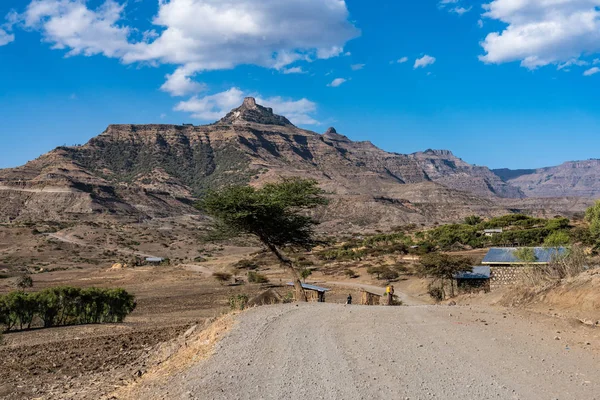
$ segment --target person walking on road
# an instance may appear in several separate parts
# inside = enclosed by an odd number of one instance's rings
[[[347,298],[347,302],[346,303],[347,305],[351,305],[352,303],[352,296],[350,293]]]
[[[389,285],[386,287],[387,301],[387,305],[389,306],[393,305],[394,289],[393,285]]]

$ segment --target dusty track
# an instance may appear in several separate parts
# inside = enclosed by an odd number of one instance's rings
[[[555,340],[556,328],[548,321],[536,322],[524,317],[493,309],[473,310],[467,307],[418,306],[406,307],[369,307],[326,304],[266,306],[241,314],[238,325],[220,342],[213,357],[158,385],[146,386],[138,395],[141,399],[293,399],[304,398],[327,399],[507,399],[535,400],[546,399],[583,400],[600,399],[600,382],[599,356],[584,343],[568,343],[567,339]]]

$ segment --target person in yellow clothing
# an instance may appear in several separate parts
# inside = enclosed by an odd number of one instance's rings
[[[389,285],[386,287],[387,301],[387,305],[391,306],[393,303],[394,289],[393,285]]]

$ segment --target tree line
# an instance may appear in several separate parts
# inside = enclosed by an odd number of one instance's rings
[[[56,287],[37,292],[30,292],[16,291],[0,296],[0,325],[5,326],[5,331],[29,329],[36,327],[48,328],[57,326],[106,323],[121,323],[136,307],[135,296],[121,288],[111,289],[64,287]]]

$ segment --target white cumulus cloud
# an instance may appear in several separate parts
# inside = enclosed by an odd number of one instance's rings
[[[346,79],[342,78],[336,78],[330,83],[326,86],[333,87],[338,87],[340,86],[347,81]]]
[[[414,65],[414,69],[420,68],[424,68],[435,63],[436,62],[436,58],[428,55],[424,55],[423,57],[416,59]]]
[[[5,31],[6,30],[0,28],[0,46],[3,46],[8,44],[14,41],[16,39],[15,38],[14,34],[9,33]]]
[[[600,52],[600,0],[495,0],[483,6],[485,10],[483,17],[500,21],[508,25],[503,31],[489,33],[482,43],[485,54],[479,57],[483,62],[497,64],[515,61],[520,61],[522,66],[531,69],[579,58],[583,54]]]
[[[585,71],[584,71],[583,75],[586,76],[590,76],[596,74],[600,72],[600,68],[596,67],[593,67],[589,69]]]
[[[408,62],[409,58],[405,56],[406,57],[403,57],[397,60],[397,63],[401,63],[400,64]]]
[[[102,54],[108,57],[122,57],[132,50],[132,45],[128,42],[131,31],[129,27],[119,25],[118,22],[122,17],[125,6],[112,0],[108,0],[96,9],[89,9],[84,1],[76,0],[34,0],[28,6],[22,16],[23,22],[26,28],[40,30],[44,41],[50,43],[54,49],[68,49],[68,56],[83,54],[87,56]]]
[[[191,113],[192,117],[204,121],[214,121],[220,119],[233,109],[239,106],[247,96],[255,96],[258,104],[273,108],[275,113],[286,116],[292,123],[303,125],[310,125],[319,123],[310,115],[315,113],[317,108],[315,103],[304,98],[299,100],[286,99],[278,96],[265,98],[251,93],[247,93],[238,88],[234,87],[226,91],[202,97],[195,96],[188,100],[181,102],[175,106],[175,110]]]
[[[365,64],[353,64],[352,66],[351,64],[351,68],[353,71],[362,70],[365,66]]]
[[[192,78],[194,73],[187,71],[185,67],[181,67],[176,69],[173,74],[168,74],[166,82],[161,86],[161,90],[169,93],[173,96],[182,96],[200,92],[206,89],[206,85],[195,81]]]
[[[299,60],[326,59],[344,54],[345,43],[361,33],[349,20],[349,14],[345,0],[158,0],[158,12],[151,21],[155,28],[140,32],[125,22],[125,0],[106,0],[94,9],[87,0],[32,0],[19,17],[26,29],[41,31],[44,40],[56,49],[66,49],[69,56],[81,54],[89,56],[98,54],[121,59],[123,63],[168,64],[177,66],[176,71],[168,76],[168,80],[162,88],[174,95],[196,91],[200,88],[193,78],[196,73],[209,70],[230,69],[243,64],[250,64],[280,70]]]

